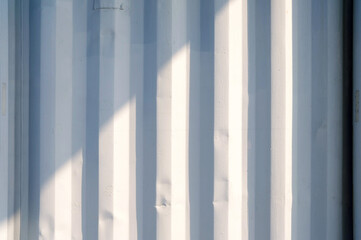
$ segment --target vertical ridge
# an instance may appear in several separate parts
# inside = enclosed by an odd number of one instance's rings
[[[119,134],[114,131],[117,118],[114,99],[115,87],[115,80],[114,76],[115,70],[115,38],[115,11],[106,9],[97,9],[93,11],[99,11],[100,24],[99,31],[100,38],[99,43],[99,130],[99,190],[99,218],[98,222],[99,228],[98,239],[114,239],[115,225],[118,225],[119,217],[118,212],[114,212],[114,196],[119,192],[118,185],[114,185],[114,172],[117,162],[115,161],[114,150],[115,144],[114,139],[114,135]]]
[[[292,87],[293,80],[292,51],[292,0],[273,0],[271,3],[271,29],[272,33],[271,38],[271,97],[271,150],[271,239],[283,240],[291,238],[291,227],[292,189],[292,116],[293,112],[292,107],[292,100],[293,96]]]
[[[229,180],[228,184],[229,194],[228,217],[228,235],[229,239],[247,239],[248,228],[243,227],[248,225],[243,216],[243,212],[247,212],[247,208],[243,208],[243,194],[246,190],[243,183],[244,178],[243,174],[247,171],[243,171],[243,152],[244,148],[243,137],[243,114],[247,115],[243,110],[243,84],[247,77],[244,73],[247,60],[247,46],[246,44],[247,34],[244,30],[246,25],[243,8],[247,8],[247,2],[239,0],[229,1],[229,25],[228,54],[229,64],[228,68],[229,74],[228,98],[229,136],[229,142],[228,149],[229,153],[228,160],[228,174]]]
[[[172,203],[171,212],[171,240],[189,239],[189,228],[188,223],[189,219],[188,186],[188,134],[189,126],[188,122],[189,116],[188,108],[189,90],[189,44],[187,40],[187,1],[172,0],[172,23],[171,32],[172,44],[171,67],[171,140],[171,179],[172,183],[171,192]]]
[[[16,5],[15,1],[8,1],[8,30],[7,34],[8,40],[8,78],[6,88],[5,98],[7,98],[6,102],[5,115],[7,115],[8,125],[7,133],[8,137],[7,141],[8,155],[7,161],[8,161],[8,183],[7,199],[8,197],[7,210],[8,234],[7,239],[11,240],[18,236],[16,230],[19,218],[19,213],[18,208],[15,203],[15,196],[18,186],[14,184],[17,182],[16,169],[17,162],[15,149],[17,146],[15,133],[16,109],[16,95],[15,91],[16,85],[15,83],[16,79],[16,52],[17,48],[16,43],[16,28],[15,24],[17,18],[15,9]]]
[[[130,185],[131,176],[134,174],[131,167],[135,163],[134,154],[134,144],[131,140],[135,133],[135,129],[131,127],[135,120],[131,115],[131,111],[135,108],[134,100],[130,95],[130,50],[131,46],[130,37],[130,11],[131,7],[128,1],[122,1],[123,10],[115,12],[114,25],[115,37],[114,48],[114,111],[113,115],[114,121],[113,151],[114,151],[113,159],[114,163],[113,170],[114,195],[113,202],[114,219],[113,228],[113,239],[130,239],[130,220],[132,212],[130,208],[130,204],[131,192]]]
[[[285,5],[286,16],[285,17],[285,47],[286,51],[285,58],[285,66],[286,70],[285,75],[285,92],[285,122],[286,120],[285,129],[286,130],[285,137],[285,194],[285,223],[285,239],[291,239],[292,225],[292,204],[293,200],[292,191],[292,173],[293,155],[292,148],[293,138],[292,140],[293,132],[293,89],[293,23],[293,10],[292,6],[293,2],[292,0],[286,0]]]
[[[243,34],[247,34],[244,30],[247,23],[243,9],[247,9],[247,4],[242,1],[226,1],[220,0],[215,2],[215,11],[216,16],[215,25],[215,120],[214,130],[215,162],[214,204],[215,222],[215,239],[240,239],[247,238],[248,231],[242,224],[247,225],[247,217],[243,219],[243,212],[247,211],[247,207],[243,209],[243,197],[247,190],[243,188],[243,171],[245,166],[242,158],[243,154],[243,113],[243,93],[243,86],[246,75],[247,50],[247,46],[244,42],[246,38]],[[242,219],[246,220],[246,222],[242,222]]]
[[[72,238],[72,225],[79,225],[72,221],[72,188],[73,184],[72,177],[72,112],[73,105],[72,92],[72,84],[73,46],[72,37],[73,33],[72,2],[58,1],[55,4],[55,42],[55,89],[55,104],[54,108],[55,114],[55,124],[54,131],[55,143],[54,154],[55,158],[54,181],[54,192],[55,196],[54,215],[54,239],[67,239]]]
[[[242,41],[242,82],[241,90],[242,94],[241,98],[242,106],[242,112],[241,116],[242,120],[242,124],[240,126],[242,130],[241,136],[242,146],[242,151],[241,158],[242,156],[241,169],[242,174],[241,179],[241,201],[242,199],[241,208],[242,227],[241,229],[242,239],[250,239],[249,230],[249,223],[248,219],[249,211],[249,205],[248,174],[249,170],[248,165],[248,146],[249,148],[248,139],[248,123],[249,111],[248,107],[249,103],[248,87],[249,79],[249,46],[248,42],[249,38],[248,27],[248,3],[246,0],[242,5],[242,35],[240,36],[243,40]]]
[[[171,231],[172,225],[172,189],[173,185],[172,178],[172,127],[171,123],[172,113],[172,61],[169,59],[172,55],[172,1],[164,0],[157,0],[157,41],[156,45],[157,53],[157,89],[156,122],[157,139],[156,156],[157,160],[156,195],[157,225],[157,240],[167,240],[172,239],[172,235]]]
[[[130,96],[130,50],[131,46],[130,41],[130,3],[127,1],[122,3],[122,9],[98,9],[100,16],[100,93],[99,97],[100,105],[99,122],[100,120],[99,149],[99,208],[99,238],[112,239],[129,239],[130,235],[131,226],[130,226],[131,214],[134,214],[130,208],[130,200],[131,196],[130,181],[134,168],[132,167],[135,163],[135,155],[130,152],[134,150],[134,143],[131,143],[131,138],[135,133],[135,129],[131,127],[131,122],[136,121],[131,115],[131,110],[135,107]],[[118,1],[111,1],[112,4],[118,4]],[[102,4],[107,3],[103,0]]]
[[[0,127],[0,166],[1,172],[0,177],[1,181],[0,188],[1,192],[5,194],[0,200],[0,239],[7,239],[11,235],[9,227],[10,223],[6,220],[10,217],[8,216],[9,196],[9,153],[9,116],[8,112],[9,104],[9,95],[8,91],[9,81],[9,42],[10,34],[8,25],[9,17],[9,1],[0,1],[0,29],[3,34],[1,34],[0,39],[2,44],[0,46],[0,72],[1,96],[0,100],[1,104]]]

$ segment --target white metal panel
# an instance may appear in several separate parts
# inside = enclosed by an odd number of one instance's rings
[[[22,220],[20,229],[30,229],[21,234],[23,239],[157,239],[161,240],[200,239],[342,239],[341,169],[342,155],[342,55],[341,0],[260,0],[252,1],[230,0],[186,0],[182,1],[152,0],[119,1],[115,0],[81,1],[59,0],[35,0],[29,2],[30,59],[29,142],[29,222]],[[8,195],[0,200],[0,233],[6,240],[15,238],[8,232],[16,232],[10,210],[15,194],[11,179],[17,173],[9,154],[14,148],[10,115],[1,116],[1,187]],[[3,38],[0,78],[5,90],[1,90],[2,112],[15,107],[15,92],[9,81],[13,65],[8,34]],[[9,32],[9,11],[1,10],[1,32]],[[9,9],[9,0],[0,2]]]

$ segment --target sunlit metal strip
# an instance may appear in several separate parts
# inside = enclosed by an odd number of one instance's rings
[[[280,239],[285,240],[291,238],[292,183],[292,139],[293,93],[292,34],[292,0],[275,0],[271,2],[271,86],[271,180],[271,197],[270,201],[271,207],[271,233],[270,235],[271,239]]]
[[[243,185],[242,182],[243,174],[242,145],[243,128],[242,108],[243,90],[243,72],[248,70],[243,67],[248,46],[243,43],[247,38],[247,32],[242,30],[246,25],[243,8],[247,8],[247,3],[240,1],[227,2],[221,1],[215,1],[215,7],[216,11],[215,16],[215,110],[214,142],[215,152],[214,204],[214,235],[215,239],[240,239],[247,238],[247,231],[241,232],[246,228],[238,227],[248,223],[242,221],[242,213],[248,209],[242,208]]]
[[[156,146],[156,202],[155,206],[157,211],[157,226],[156,239],[161,240],[172,239],[172,235],[171,231],[172,227],[172,167],[172,121],[172,59],[172,1],[162,0],[157,2],[157,17],[156,54],[157,58],[156,107],[156,137],[157,141]]]
[[[188,178],[188,104],[189,68],[189,50],[187,44],[184,45],[187,35],[187,17],[186,10],[187,6],[186,2],[173,1],[168,3],[160,1],[158,7],[159,12],[157,37],[158,35],[158,58],[157,62],[158,70],[157,93],[157,131],[158,135],[157,148],[157,172],[159,172],[157,183],[157,201],[156,206],[158,214],[158,218],[157,222],[159,226],[166,225],[170,228],[157,228],[157,239],[189,239],[189,229]]]
[[[171,181],[172,185],[171,190],[172,195],[171,198],[171,240],[189,240],[189,184],[188,180],[189,176],[188,172],[189,158],[189,105],[189,71],[190,67],[189,50],[189,43],[187,43],[187,4],[193,5],[191,2],[174,0],[172,2],[172,14],[171,37],[172,48],[171,71],[171,86],[171,137],[170,141],[171,145]]]
[[[243,198],[246,185],[242,182],[245,180],[244,175],[246,171],[244,168],[244,152],[245,150],[243,142],[244,118],[245,114],[243,101],[244,97],[243,92],[244,83],[248,81],[247,76],[248,69],[247,68],[248,47],[247,19],[247,1],[238,0],[229,2],[228,15],[229,22],[228,49],[228,59],[229,63],[228,72],[228,120],[229,142],[228,149],[229,153],[228,160],[228,193],[229,197],[228,210],[228,233],[229,239],[248,239],[248,229],[242,226],[248,226],[248,219],[244,217],[247,213],[247,204],[242,203],[247,199]]]
[[[229,29],[229,8],[228,1],[224,0],[216,0],[214,3],[215,14],[214,39],[214,197],[213,201],[214,213],[214,240],[229,239],[228,227],[229,203],[229,167],[229,103],[228,94],[230,86],[229,79],[229,55],[230,51],[229,46],[229,34],[231,29]]]

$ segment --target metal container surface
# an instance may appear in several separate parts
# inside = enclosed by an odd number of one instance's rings
[[[27,239],[174,240],[235,240],[342,239],[342,0],[76,0],[0,0],[0,194],[0,239]]]

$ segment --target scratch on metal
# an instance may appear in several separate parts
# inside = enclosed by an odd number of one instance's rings
[[[117,4],[120,6],[118,7],[103,6],[99,3],[98,5],[100,6],[95,6],[97,5],[96,2],[101,0],[94,0],[93,3],[93,10],[124,10],[124,8],[123,4]]]

